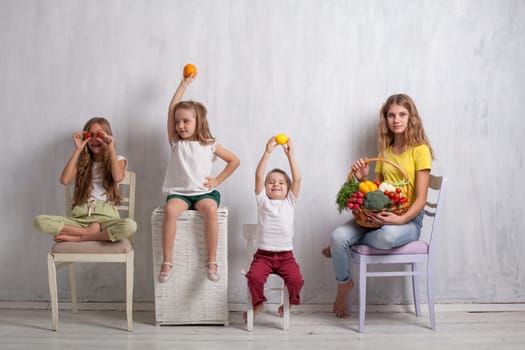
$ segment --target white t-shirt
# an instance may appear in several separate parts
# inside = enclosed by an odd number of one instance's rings
[[[216,159],[215,153],[216,147],[216,143],[204,145],[197,141],[187,141],[182,140],[172,142],[171,147],[171,153],[167,165],[162,191],[165,195],[176,194],[189,196],[200,195],[209,193],[214,190],[204,187],[205,178],[211,175],[213,167],[213,163]]]
[[[103,162],[93,162],[92,169],[91,168],[92,174],[92,190],[90,195],[90,199],[94,199],[102,201],[107,201],[107,195],[106,190],[103,186]],[[126,160],[126,169],[127,167],[127,159],[119,154],[117,157],[117,161]]]
[[[258,209],[257,242],[257,248],[269,251],[289,251],[293,249],[294,225],[294,207],[297,199],[290,190],[285,200],[273,200],[268,197],[264,188],[256,197]]]

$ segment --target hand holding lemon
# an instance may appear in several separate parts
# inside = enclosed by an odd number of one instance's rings
[[[276,134],[275,139],[276,143],[280,145],[284,145],[288,142],[288,138],[289,139],[287,135],[283,133],[281,133],[277,135]]]
[[[197,75],[197,69],[195,65],[190,63],[184,66],[183,73],[184,78],[190,77],[191,75],[194,79]]]

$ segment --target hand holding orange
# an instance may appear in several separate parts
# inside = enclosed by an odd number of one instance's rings
[[[286,134],[282,133],[279,134],[275,136],[275,140],[277,144],[283,145],[287,143],[289,138],[288,137]]]
[[[195,65],[190,63],[185,65],[183,70],[183,74],[184,78],[186,78],[193,75],[194,79],[197,75],[197,69]]]

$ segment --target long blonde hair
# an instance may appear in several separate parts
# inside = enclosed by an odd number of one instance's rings
[[[78,169],[75,181],[75,185],[72,205],[74,206],[86,202],[92,190],[92,169],[94,156],[87,143],[79,156],[78,165]],[[118,185],[113,178],[111,170],[111,163],[108,150],[106,149],[102,155],[103,163],[103,187],[106,189],[108,201],[116,205],[119,205],[122,198],[119,191]],[[109,122],[104,117],[94,117],[87,121],[82,131],[89,131],[93,124],[98,123],[107,135],[113,135]]]
[[[208,144],[212,144],[215,140],[210,131],[207,119],[207,110],[203,104],[199,102],[193,101],[181,101],[174,106],[173,111],[172,117],[175,118],[175,113],[178,109],[182,109],[191,110],[195,113],[196,123],[195,131],[194,136],[196,140],[205,145]],[[180,135],[175,131],[175,141],[181,140]]]
[[[434,160],[434,154],[432,148],[424,130],[422,122],[414,102],[407,94],[395,94],[387,98],[380,111],[378,130],[378,138],[377,145],[379,154],[383,155],[385,150],[394,143],[394,133],[388,128],[387,119],[388,111],[392,105],[399,105],[407,109],[409,115],[408,124],[405,133],[405,138],[408,146],[415,146],[423,144],[427,145],[430,151],[432,157]]]

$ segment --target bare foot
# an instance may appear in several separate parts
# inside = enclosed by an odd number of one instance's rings
[[[353,281],[349,279],[349,282],[344,284],[339,284],[335,302],[333,306],[333,311],[336,317],[341,318],[346,318],[347,314],[348,302],[348,296],[354,285]]]
[[[86,234],[92,234],[96,233],[101,232],[101,228],[100,224],[95,222],[96,223],[91,223],[86,229]]]
[[[54,239],[57,242],[72,242],[95,241],[111,241],[108,235],[106,232],[96,231],[93,230],[93,232],[86,234],[67,234],[61,233],[55,236]],[[96,225],[97,227],[101,227],[97,224]],[[88,228],[83,229],[87,230]]]
[[[260,304],[259,304],[253,308],[254,319],[264,308],[264,304],[262,303]],[[247,324],[247,312],[245,311],[242,316],[243,318],[244,323]]]
[[[278,309],[278,313],[279,317],[283,317],[284,313],[284,305],[280,305]],[[291,304],[290,307],[291,309]]]
[[[61,234],[54,236],[54,241],[59,242],[78,242],[82,239],[81,238],[80,236],[73,236]]]
[[[330,246],[328,246],[322,249],[322,254],[327,258],[331,258],[331,253]]]

